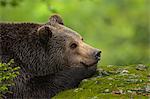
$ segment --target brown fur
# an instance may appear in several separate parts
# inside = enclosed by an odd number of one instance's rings
[[[50,18],[49,22],[45,24],[25,23],[0,23],[0,42],[1,46],[0,53],[2,62],[7,62],[11,59],[15,59],[15,64],[12,66],[19,66],[21,67],[20,71],[20,75],[14,80],[16,86],[9,88],[14,94],[7,94],[7,97],[12,98],[49,98],[53,96],[57,93],[63,90],[70,88],[76,87],[82,79],[89,77],[94,73],[96,69],[96,65],[95,65],[98,61],[94,56],[94,52],[98,51],[98,50],[86,44],[82,41],[82,37],[76,32],[64,26],[62,20],[59,15],[55,15]],[[76,43],[77,47],[73,49],[70,47],[72,43]],[[85,67],[87,66],[93,66],[91,67]]]

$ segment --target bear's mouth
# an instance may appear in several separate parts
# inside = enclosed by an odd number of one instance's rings
[[[90,64],[87,64],[83,62],[79,62],[84,66],[87,67],[90,67],[97,64],[99,62],[97,61],[94,62]]]

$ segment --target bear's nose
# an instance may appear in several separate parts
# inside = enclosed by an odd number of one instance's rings
[[[101,52],[102,51],[96,51],[95,54],[95,58],[98,60],[100,60]]]

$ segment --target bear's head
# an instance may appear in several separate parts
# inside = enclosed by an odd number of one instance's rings
[[[39,39],[47,56],[48,65],[54,69],[52,70],[58,71],[58,69],[61,69],[65,67],[86,67],[95,66],[98,62],[100,59],[100,57],[101,51],[85,43],[81,35],[75,31],[65,26],[60,16],[56,15],[54,15],[50,17],[49,22],[43,25],[38,28],[37,33],[39,37]]]

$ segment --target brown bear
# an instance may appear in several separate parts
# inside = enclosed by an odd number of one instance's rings
[[[52,97],[61,91],[72,88],[77,87],[80,82],[85,78],[91,77],[96,71],[96,65],[100,59],[100,53],[102,52],[95,48],[94,48],[83,42],[83,38],[76,32],[69,28],[65,26],[60,16],[56,15],[52,15],[46,24],[24,23],[0,23],[0,55],[2,63],[7,63],[10,59],[14,59],[15,63],[11,66],[20,66],[21,68],[19,71],[20,75],[14,79],[15,85],[8,89],[13,92],[6,94],[6,98],[30,99],[38,99],[44,98],[48,99]]]

